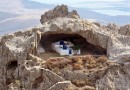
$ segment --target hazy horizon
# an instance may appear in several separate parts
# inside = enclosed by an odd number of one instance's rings
[[[41,25],[40,21],[41,15],[45,13],[47,11],[55,7],[55,6],[63,4],[68,5],[69,10],[75,9],[79,13],[80,17],[86,19],[90,20],[94,22],[98,22],[104,25],[105,23],[105,25],[109,23],[115,23],[119,25],[123,25],[130,24],[130,4],[129,6],[130,1],[122,0],[83,0],[78,1],[74,0],[51,0],[53,1],[45,0],[0,0],[0,35],[21,30],[39,25],[40,23]],[[127,15],[129,16],[126,16]]]
[[[122,15],[130,15],[130,1],[126,0],[78,0],[80,1],[72,0],[52,0],[51,2],[48,0],[32,0],[30,1],[34,1],[46,4],[51,4],[56,5],[61,4],[65,4],[72,7],[81,8],[86,8],[86,9],[94,11],[100,13],[113,16]]]

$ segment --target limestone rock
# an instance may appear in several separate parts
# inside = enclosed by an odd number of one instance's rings
[[[107,72],[105,76],[98,81],[97,80],[97,85],[96,89],[99,90],[104,90],[102,89],[109,90],[116,90],[114,89],[123,90],[128,90],[130,87],[130,82],[129,73],[128,75],[126,71],[129,69],[128,67],[130,64],[129,65],[121,66],[111,67]],[[126,68],[127,66],[127,70]]]
[[[122,26],[119,30],[119,34],[123,35],[130,36],[130,25],[124,25],[126,26]]]
[[[117,32],[120,28],[120,26],[119,26],[114,23],[110,23],[106,26],[108,29],[109,30],[114,30],[112,31],[117,30]]]
[[[76,10],[74,10],[71,12],[68,11],[68,7],[65,5],[60,5],[62,6],[58,6],[54,8],[54,9],[47,12],[44,12],[46,13],[42,15],[40,20],[42,24],[43,24],[43,23],[56,18],[59,17],[63,17],[74,18],[78,18],[79,16]]]
[[[32,89],[45,90],[49,89],[50,87],[59,82],[63,81],[65,80],[61,77],[50,71],[46,69],[42,68],[41,70],[42,72],[40,76],[38,77],[37,75],[37,78],[33,81],[32,85]]]
[[[97,23],[92,22],[84,19],[79,18],[79,16],[76,11],[69,12],[66,5],[61,5],[47,12],[41,16],[41,21],[42,25],[34,28],[31,28],[27,30],[5,35],[0,37],[0,90],[46,90],[50,89],[51,90],[57,89],[58,90],[65,88],[67,90],[85,90],[83,89],[92,90],[96,90],[94,89],[101,90],[128,90],[130,87],[130,40],[129,33],[130,29],[129,25],[123,26],[121,28],[115,24],[110,24],[106,26],[103,26]],[[84,50],[91,49],[86,52],[87,56],[83,56],[71,57],[67,56],[63,57],[58,57],[51,55],[47,57],[51,58],[46,60],[44,58],[48,54],[43,46],[43,42],[45,45],[47,42],[47,47],[51,47],[49,45],[54,42],[64,39],[65,35],[66,36],[68,41],[72,42],[76,40],[68,40],[70,38],[74,36],[80,37],[80,39],[77,39],[79,43],[84,43],[88,45]],[[57,72],[56,72],[52,69],[57,69]],[[104,57],[100,57],[101,54]],[[115,60],[114,62],[111,60]]]

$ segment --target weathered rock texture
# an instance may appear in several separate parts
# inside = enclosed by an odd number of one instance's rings
[[[111,67],[109,69],[104,77],[97,81],[97,84],[96,89],[99,90],[104,90],[105,87],[105,90],[126,90],[130,89],[130,73],[128,69],[130,69],[127,67],[130,67],[130,64],[125,64],[124,66],[120,65]]]
[[[114,24],[111,24],[107,26],[102,26],[96,23],[91,22],[80,18],[79,17],[76,11],[68,12],[67,6],[61,5],[47,12],[41,16],[41,20],[42,26],[33,28],[29,30],[24,31],[20,31],[13,34],[10,34],[0,37],[0,90],[62,90],[91,90],[129,90],[130,88],[130,45],[129,26],[119,27]],[[47,35],[51,35],[54,34],[69,34],[67,35],[76,34],[82,36],[87,42],[95,46],[95,47],[99,47],[107,51],[106,56],[101,57],[85,56],[87,57],[81,56],[78,57],[56,58],[53,57],[47,60],[40,57],[41,53],[46,53],[42,47],[40,42],[43,36]],[[117,62],[112,62],[114,60]],[[125,30],[125,32],[122,31]]]
[[[41,20],[40,20],[42,24],[43,24],[43,23],[56,18],[59,17],[63,17],[74,18],[78,18],[79,16],[76,10],[74,10],[71,12],[69,12],[67,6],[65,5],[60,5],[62,6],[58,6],[53,9],[54,10],[49,10],[48,12],[44,12],[46,13],[41,16]]]
[[[123,35],[130,36],[130,25],[126,25],[124,26],[119,29],[119,33]]]

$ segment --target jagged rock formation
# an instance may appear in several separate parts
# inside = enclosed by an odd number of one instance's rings
[[[97,81],[97,85],[96,89],[99,90],[103,90],[105,88],[107,90],[128,90],[130,87],[130,73],[128,69],[129,69],[128,66],[129,68],[130,64],[124,64],[126,65],[121,66],[123,65],[114,66],[109,68],[109,69],[104,77]]]
[[[25,31],[20,31],[13,34],[10,34],[0,37],[0,90],[41,90],[58,90],[62,89],[67,90],[95,90],[128,90],[130,85],[130,70],[129,72],[130,66],[130,47],[129,26],[119,27],[114,24],[111,24],[107,26],[101,26],[100,24],[91,22],[80,18],[76,11],[68,12],[67,6],[61,5],[47,12],[41,16],[41,20],[42,26],[33,28]],[[91,53],[102,54],[102,57],[89,55],[85,56],[65,57],[52,57],[46,60],[41,54],[46,53],[45,48],[42,47],[43,43],[48,46],[51,41],[51,43],[64,38],[67,39],[72,38],[74,43],[81,43],[87,45],[88,49],[90,49]],[[117,62],[113,62],[114,59]],[[125,30],[125,33],[122,31]],[[50,42],[47,42],[48,39]]]
[[[130,36],[130,25],[126,25],[124,26],[119,29],[119,33],[122,35]]]
[[[74,10],[71,12],[68,11],[67,5],[60,5],[62,6],[58,6],[53,9],[54,10],[49,10],[48,12],[44,12],[46,13],[41,16],[41,20],[40,20],[42,24],[43,24],[43,23],[58,17],[63,17],[74,18],[78,18],[79,16],[76,10]]]

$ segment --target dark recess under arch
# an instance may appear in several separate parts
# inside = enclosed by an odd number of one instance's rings
[[[106,55],[107,50],[98,46],[96,46],[92,44],[91,45],[88,41],[87,43],[87,40],[80,35],[74,33],[72,34],[66,34],[62,33],[58,34],[60,33],[56,34],[52,34],[46,33],[48,34],[44,34],[41,38],[40,43],[45,50],[46,51],[51,50],[51,44],[58,41],[63,40],[71,42],[75,45],[80,45],[81,46],[81,50],[84,51],[90,52],[90,54],[99,55]]]

